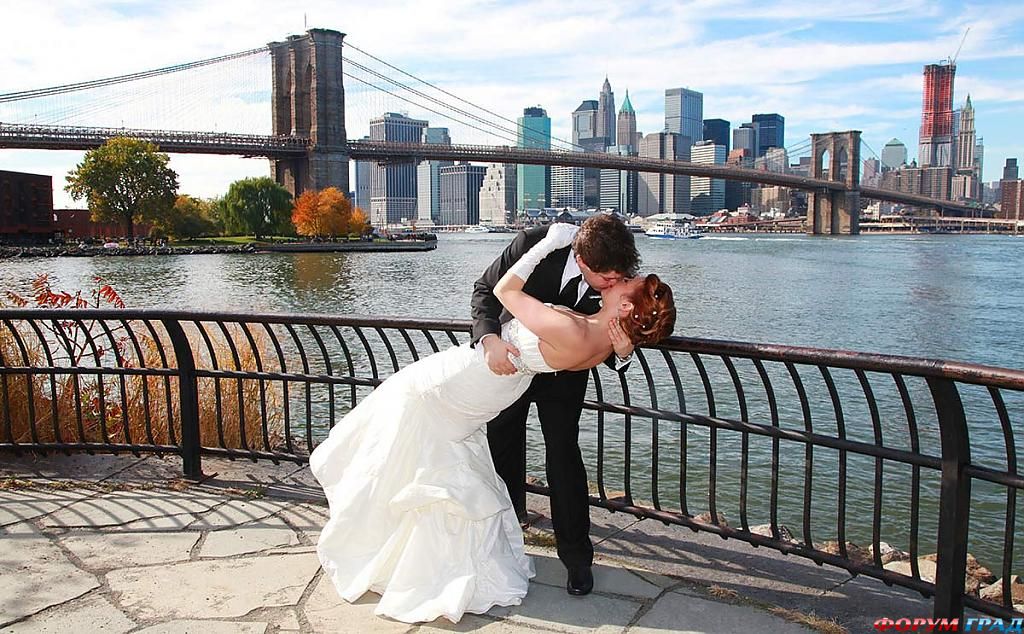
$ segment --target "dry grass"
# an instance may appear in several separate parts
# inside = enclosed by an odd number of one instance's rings
[[[714,584],[708,587],[708,592],[717,599],[732,602],[739,601],[740,597],[738,593],[734,590]]]
[[[527,529],[524,533],[524,543],[527,545],[549,548],[555,548],[557,544],[553,533],[546,531],[542,531],[535,529]]]
[[[0,375],[0,442],[33,443],[131,443],[164,445],[181,443],[181,426],[177,379],[154,376],[108,376],[56,374],[54,378],[44,374]],[[280,384],[252,379],[225,379],[203,378],[198,380],[200,437],[202,445],[271,451],[283,445]],[[272,359],[265,336],[255,336],[253,347],[236,327],[210,337],[210,350],[199,337],[190,337],[197,369],[212,369],[211,348],[221,370],[255,371],[257,354],[263,359]],[[141,353],[135,351],[123,329],[116,334],[117,350],[109,349],[101,352],[102,367],[165,367],[157,344],[142,325],[129,322]],[[50,367],[42,341],[26,326],[21,327],[17,340],[9,329],[0,326],[0,366]],[[70,362],[70,354],[58,355],[58,346],[51,340],[49,346],[58,366],[78,365],[97,367],[91,351]],[[170,367],[177,367],[165,334],[159,332]],[[110,341],[96,328],[95,341]],[[228,335],[239,359],[235,362]],[[246,443],[242,442],[243,419]]]
[[[805,614],[795,610],[779,607],[771,607],[769,612],[786,620],[792,622],[805,626],[825,634],[849,634],[847,629],[837,622],[836,619],[828,619],[811,614]]]

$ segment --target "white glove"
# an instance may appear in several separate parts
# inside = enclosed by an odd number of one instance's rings
[[[546,236],[525,253],[521,258],[510,267],[508,271],[523,280],[527,280],[541,260],[554,251],[570,245],[578,230],[577,226],[564,223],[554,223],[550,226]]]

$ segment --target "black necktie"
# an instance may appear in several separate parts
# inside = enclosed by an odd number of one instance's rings
[[[577,305],[579,284],[582,278],[582,275],[577,275],[569,280],[560,293],[558,299],[558,304],[564,306],[571,308]]]

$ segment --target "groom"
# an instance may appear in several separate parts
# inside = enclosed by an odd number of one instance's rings
[[[578,444],[579,423],[588,380],[587,371],[564,371],[537,375],[525,395],[487,424],[487,437],[497,472],[505,482],[519,519],[526,518],[525,489],[526,421],[531,401],[536,403],[546,448],[546,474],[550,492],[551,515],[559,557],[568,570],[567,590],[570,595],[587,595],[593,588],[592,564],[593,546],[589,536],[588,480]],[[593,314],[599,311],[600,292],[636,275],[640,258],[631,232],[617,217],[599,213],[584,222],[571,246],[553,252],[540,262],[525,284],[524,291],[541,301],[569,307],[580,313]],[[493,295],[493,288],[511,265],[547,234],[548,225],[522,230],[475,284],[471,308],[473,321],[472,342],[481,345],[489,368],[497,374],[512,374],[517,370],[508,358],[520,352],[500,338],[500,325],[512,318]],[[633,345],[627,338],[612,336],[614,354],[607,364],[621,371],[630,361]]]

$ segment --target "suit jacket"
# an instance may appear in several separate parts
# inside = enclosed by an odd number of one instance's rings
[[[471,302],[472,328],[472,340],[473,346],[486,334],[500,334],[502,324],[512,319],[512,315],[503,307],[493,293],[493,288],[512,264],[547,234],[548,226],[530,228],[520,232],[498,258],[494,260],[475,283]],[[570,246],[552,252],[541,261],[524,285],[524,292],[543,302],[557,304],[561,288],[562,274],[571,252]],[[594,315],[600,308],[600,292],[590,288],[573,308],[577,312]],[[609,359],[609,365],[614,368],[614,352]]]

